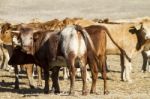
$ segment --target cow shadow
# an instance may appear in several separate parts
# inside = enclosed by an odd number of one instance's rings
[[[34,94],[43,93],[43,89],[39,88],[33,88],[35,89],[21,87],[20,89],[14,89],[14,88],[15,83],[13,82],[4,82],[4,81],[3,79],[1,83],[0,81],[0,93],[4,92],[8,92],[22,94]],[[19,83],[20,87],[22,85],[25,85],[25,83]]]

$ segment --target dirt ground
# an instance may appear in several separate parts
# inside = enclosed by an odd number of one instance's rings
[[[82,96],[81,94],[82,86],[82,82],[80,78],[77,78],[75,84],[75,95],[73,96],[68,96],[69,86],[70,85],[69,80],[63,80],[62,77],[62,72],[60,72],[60,80],[61,94],[57,95],[51,93],[47,95],[43,94],[43,86],[39,88],[34,89],[30,89],[28,85],[28,82],[26,74],[20,74],[21,79],[20,80],[20,89],[18,90],[13,89],[14,87],[14,73],[10,73],[6,71],[0,70],[0,99],[21,99],[19,98],[28,99],[48,99],[46,98],[53,99],[79,99],[77,98],[84,99],[129,99],[150,99],[150,73],[148,72],[144,73],[140,72],[141,68],[142,60],[140,55],[137,56],[139,57],[134,58],[133,61],[133,70],[131,74],[132,80],[133,78],[133,83],[124,82],[120,81],[120,65],[119,57],[117,56],[108,56],[108,63],[110,66],[110,70],[112,71],[107,74],[109,79],[108,82],[108,86],[110,93],[109,95],[103,95],[103,81],[100,77],[102,76],[99,74],[99,78],[97,84],[97,91],[99,95],[95,95],[89,94],[86,96]],[[91,82],[88,82],[88,90],[90,90]],[[37,83],[37,79],[35,79],[36,81]],[[43,80],[43,84],[44,86],[44,82]],[[51,81],[50,84],[51,86]]]
[[[14,23],[23,22],[28,22],[36,18],[45,21],[50,20],[56,18],[62,19],[66,17],[81,17],[90,19],[97,18],[123,19],[143,17],[150,16],[149,10],[150,8],[150,0],[0,0],[0,22],[2,19],[2,22],[6,21]],[[77,79],[75,83],[76,92],[74,96],[68,96],[69,84],[69,80],[65,80],[65,81],[61,79],[62,75],[62,72],[60,72],[60,85],[62,93],[58,95],[51,94],[51,93],[47,95],[43,94],[43,85],[41,88],[31,89],[29,87],[27,78],[25,74],[20,75],[22,79],[20,79],[20,90],[14,90],[14,73],[10,73],[6,71],[0,70],[0,99],[22,99],[20,98],[27,99],[48,99],[46,98],[53,99],[79,99],[77,98],[84,99],[150,99],[150,73],[147,72],[145,73],[140,72],[142,63],[141,55],[139,55],[133,59],[133,71],[131,74],[132,80],[133,78],[133,83],[129,83],[120,81],[120,61],[118,56],[108,56],[108,63],[110,67],[111,72],[107,73],[110,80],[108,80],[108,86],[110,93],[109,95],[103,95],[103,81],[99,78],[97,85],[97,91],[100,95],[93,95],[89,94],[86,96],[81,96],[82,83],[81,79]],[[88,89],[90,89],[91,82],[88,83]],[[44,85],[44,80],[43,83]]]

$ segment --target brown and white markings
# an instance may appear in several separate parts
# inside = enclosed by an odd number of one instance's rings
[[[37,30],[27,26],[22,26],[19,31],[20,33],[21,47],[21,51],[22,51],[28,55],[28,54],[32,55],[34,59],[34,63],[38,65],[43,68],[44,72],[45,84],[44,92],[47,93],[49,92],[49,70],[53,71],[52,72],[52,80],[53,84],[52,86],[54,90],[55,93],[60,93],[60,90],[58,80],[58,74],[60,67],[57,66],[53,67],[52,67],[49,65],[51,61],[55,60],[56,56],[57,49],[58,45],[58,36],[56,31],[43,31]]]
[[[141,23],[131,23],[109,24],[101,24],[99,25],[103,25],[107,28],[111,35],[114,41],[113,41],[108,37],[107,36],[107,41],[106,54],[116,55],[120,55],[121,63],[121,68],[122,66],[121,73],[121,77],[123,81],[133,82],[132,81],[131,77],[130,79],[130,75],[132,68],[131,64],[132,58],[132,57],[134,54],[142,51],[143,47],[150,39],[150,35],[149,28],[150,24],[149,24],[145,22]],[[116,45],[112,42],[116,42],[120,48],[116,47]]]

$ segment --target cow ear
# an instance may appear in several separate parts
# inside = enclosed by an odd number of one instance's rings
[[[143,29],[143,23],[141,23],[135,26],[136,31],[137,30],[139,30]]]
[[[12,31],[10,32],[14,35],[19,35],[20,33],[20,31]]]
[[[34,32],[33,37],[33,38],[35,41],[40,38],[41,34],[41,32],[39,30],[38,32]]]
[[[11,28],[11,24],[10,23],[6,23],[2,25],[1,28],[1,33],[3,33],[7,30]]]

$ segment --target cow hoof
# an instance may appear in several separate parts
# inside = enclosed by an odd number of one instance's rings
[[[38,87],[42,87],[42,84],[40,83],[37,84]]]
[[[38,81],[37,86],[41,87],[42,85],[42,81]]]
[[[59,93],[60,95],[60,91],[55,91],[54,94],[58,95]]]
[[[143,73],[147,72],[145,70],[141,70],[142,74]]]
[[[75,92],[69,92],[69,95],[74,96],[75,94]]]
[[[44,89],[44,94],[48,94],[49,93],[49,89]]]
[[[19,89],[19,86],[15,86],[14,89]]]
[[[44,91],[44,94],[49,94],[49,91]]]
[[[104,90],[104,95],[108,95],[109,93],[109,91],[107,89],[105,92]]]
[[[88,94],[87,91],[85,91],[81,93],[83,94],[81,95],[86,96]]]
[[[91,94],[99,95],[96,91],[90,91],[90,95]]]
[[[34,89],[36,88],[32,85],[30,85],[31,90],[32,89]]]

